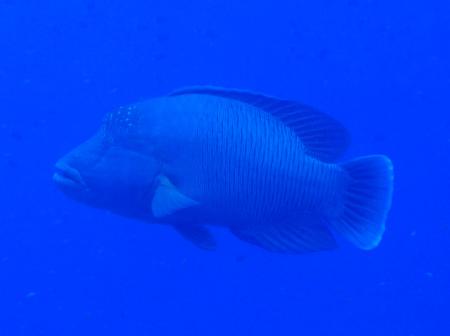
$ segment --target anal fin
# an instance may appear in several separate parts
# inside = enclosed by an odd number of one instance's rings
[[[240,227],[231,227],[232,233],[242,240],[273,252],[296,254],[335,249],[337,245],[335,239],[322,220],[308,215],[302,215],[302,216],[291,219],[282,223],[274,224],[264,224],[256,226]]]

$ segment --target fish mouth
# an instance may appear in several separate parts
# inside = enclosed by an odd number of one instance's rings
[[[61,163],[57,163],[55,167],[55,172],[53,176],[53,181],[59,186],[65,189],[70,189],[72,190],[79,189],[77,190],[86,189],[86,185],[83,179],[80,174],[76,169]]]

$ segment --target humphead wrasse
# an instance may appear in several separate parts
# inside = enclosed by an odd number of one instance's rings
[[[169,95],[140,102],[123,107],[107,115],[99,131],[91,138],[58,161],[54,181],[68,195],[89,205],[107,209],[118,214],[152,223],[167,224],[198,246],[207,249],[215,248],[215,241],[207,226],[211,225],[227,227],[237,238],[271,251],[290,253],[302,253],[336,248],[335,237],[340,236],[362,249],[371,249],[377,246],[382,238],[386,219],[391,203],[393,183],[393,168],[390,160],[384,155],[365,156],[343,163],[336,163],[348,145],[349,137],[344,127],[328,115],[300,103],[248,92],[210,87],[194,87],[180,90]]]

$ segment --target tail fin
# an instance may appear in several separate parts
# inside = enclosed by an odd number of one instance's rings
[[[349,178],[349,182],[343,196],[344,200],[343,208],[338,217],[331,220],[331,225],[336,232],[342,235],[353,244],[362,249],[371,249],[377,246],[381,240],[385,229],[385,221],[391,205],[392,192],[393,188],[393,166],[390,160],[385,156],[377,155],[359,158],[343,164],[341,166]]]

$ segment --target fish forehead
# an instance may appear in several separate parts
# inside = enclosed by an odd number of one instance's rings
[[[166,120],[172,120],[179,117],[172,112],[178,112],[173,108],[175,104],[171,104],[166,97],[157,97],[122,106],[109,113],[104,117],[102,126],[105,132],[115,136],[121,136],[132,135],[138,132],[142,133],[142,132],[146,133],[148,130]]]
[[[130,146],[148,147],[159,144],[163,146],[168,140],[177,142],[194,141],[197,136],[201,139],[205,136],[221,137],[227,138],[229,132],[234,133],[238,130],[242,131],[251,131],[248,136],[252,138],[258,133],[271,133],[271,136],[277,136],[279,132],[284,133],[288,132],[288,128],[268,113],[256,107],[234,100],[226,98],[206,95],[193,94],[184,96],[166,97],[160,97],[142,101],[121,107],[105,116],[102,128],[105,141]]]
[[[250,116],[257,117],[255,123],[263,115],[265,119],[271,117],[268,113],[242,102],[226,98],[214,96],[194,94],[189,95],[169,97],[160,97],[142,101],[137,103],[122,106],[106,115],[103,121],[103,128],[107,133],[120,134],[127,134],[131,133],[140,126],[148,128],[148,127],[168,124],[180,126],[195,126],[197,123],[191,121],[223,122],[224,117],[227,121],[234,121],[232,117],[244,117],[254,119]]]
[[[137,105],[138,104],[129,104],[131,105],[122,106],[115,110],[107,114],[104,118],[102,126],[104,133],[113,140],[119,137],[120,138],[129,134],[130,134],[139,122],[141,118],[141,112]]]

